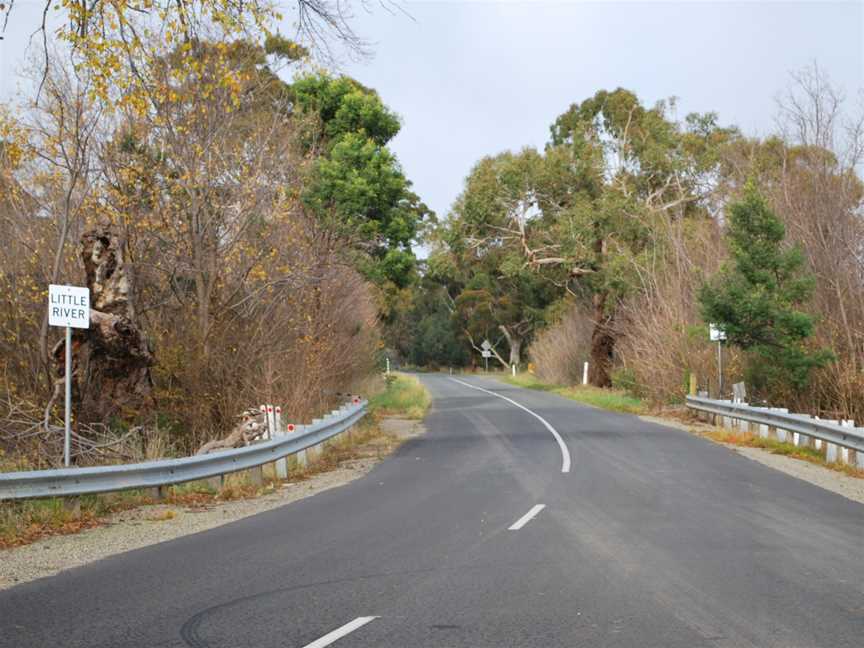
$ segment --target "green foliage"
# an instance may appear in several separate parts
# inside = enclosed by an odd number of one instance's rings
[[[468,354],[463,342],[459,337],[452,318],[449,313],[442,309],[423,317],[417,324],[415,331],[415,336],[410,355],[411,362],[418,366],[465,366],[469,360]]]
[[[467,345],[451,312],[450,300],[447,295],[446,288],[429,279],[428,274],[416,285],[402,291],[398,298],[401,305],[387,328],[388,344],[410,363],[419,367],[465,366],[470,360]]]
[[[430,259],[430,273],[454,289],[456,311],[461,327],[474,337],[496,339],[506,330],[511,339],[528,340],[537,326],[545,321],[546,309],[560,297],[561,290],[532,269],[525,259],[524,245],[547,225],[538,206],[540,185],[545,169],[543,156],[533,149],[526,149],[519,153],[506,153],[481,160],[466,179],[465,189],[458,199],[448,219],[435,233],[436,250]]]
[[[341,137],[353,133],[361,134],[379,146],[385,146],[400,130],[399,119],[385,106],[376,92],[345,76],[334,78],[325,74],[303,76],[296,80],[292,86],[297,106],[302,113],[316,115],[320,121],[326,142],[332,145],[338,142]]]
[[[805,344],[814,329],[814,318],[801,309],[814,289],[814,277],[803,270],[804,259],[798,247],[784,247],[785,227],[753,185],[748,183],[743,200],[730,206],[727,239],[732,259],[713,280],[702,287],[699,294],[703,318],[720,326],[726,333],[729,343],[752,352],[749,358],[748,379],[755,389],[765,389],[775,385],[790,384],[797,388],[806,386],[812,369],[826,364],[833,356],[828,350],[809,350]]]
[[[324,153],[315,164],[308,184],[302,195],[303,202],[320,220],[352,242],[357,266],[368,278],[380,284],[388,281],[403,289],[415,279],[412,245],[424,220],[431,217],[429,210],[411,190],[411,185],[387,144],[400,130],[399,120],[381,101],[377,93],[346,77],[334,78],[320,74],[301,77],[292,86],[294,101],[300,113],[316,118],[317,129],[307,137],[307,148],[320,147]]]
[[[642,288],[646,269],[663,262],[662,226],[674,219],[708,218],[700,199],[707,175],[717,172],[720,146],[738,135],[734,130],[719,128],[714,114],[688,116],[683,124],[668,117],[669,105],[662,102],[650,108],[643,106],[633,92],[621,89],[599,92],[565,111],[552,126],[550,143],[542,153],[530,148],[483,159],[472,170],[448,220],[436,233],[436,252],[430,260],[430,271],[451,286],[463,328],[476,338],[499,329],[527,343],[537,328],[547,323],[557,301],[568,294],[591,304],[596,324],[592,353],[595,383],[606,386],[616,332],[615,320],[620,302]]]

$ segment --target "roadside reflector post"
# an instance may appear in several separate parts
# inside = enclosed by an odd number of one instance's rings
[[[583,366],[583,375],[582,384],[584,385],[588,385],[588,383],[589,363],[586,361]]]
[[[281,420],[282,412],[282,408],[278,406],[274,408],[275,426],[275,437],[281,437],[293,431],[293,425],[290,424],[286,427],[291,428],[290,432],[288,429],[283,429]],[[288,475],[287,457],[281,457],[275,462],[275,477],[278,479],[286,479]]]

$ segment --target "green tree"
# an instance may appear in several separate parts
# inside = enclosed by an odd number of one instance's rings
[[[785,228],[751,181],[746,187],[743,199],[729,207],[727,238],[732,259],[715,278],[700,289],[699,297],[703,318],[718,325],[725,331],[729,342],[751,353],[748,366],[748,379],[756,390],[763,390],[785,383],[801,389],[806,386],[812,369],[823,366],[834,357],[829,350],[808,350],[806,342],[814,330],[814,318],[801,309],[812,294],[815,283],[813,277],[803,269],[804,259],[799,247],[784,247]]]
[[[617,334],[617,315],[622,300],[640,287],[639,272],[662,260],[663,249],[655,230],[662,219],[708,218],[704,199],[719,162],[718,149],[738,132],[718,127],[714,114],[688,116],[682,124],[668,116],[675,103],[660,102],[650,108],[643,106],[634,93],[620,88],[612,92],[601,91],[563,113],[551,127],[551,141],[547,147],[542,208],[550,225],[532,246],[532,265],[575,295],[590,300],[595,322],[591,344],[589,380],[596,386],[609,386]]]
[[[311,177],[302,197],[304,203],[327,227],[351,241],[358,268],[370,279],[379,284],[390,282],[397,288],[403,288],[416,279],[415,262],[412,245],[424,220],[431,217],[430,211],[411,190],[411,185],[387,144],[399,131],[399,120],[383,103],[375,92],[346,77],[334,78],[321,74],[299,78],[292,86],[293,99],[301,115],[312,117],[314,126],[306,136],[306,146],[311,150],[319,149],[322,154],[313,167]]]
[[[481,160],[467,178],[464,190],[454,205],[450,215],[434,235],[438,245],[429,263],[442,280],[454,289],[453,297],[457,316],[467,337],[476,345],[485,337],[493,341],[503,336],[509,350],[509,364],[520,364],[524,347],[537,327],[545,321],[545,311],[561,294],[561,289],[533,270],[529,256],[537,232],[548,225],[539,206],[539,184],[544,168],[544,157],[532,148],[518,153],[505,153]],[[508,363],[499,357],[503,365]]]

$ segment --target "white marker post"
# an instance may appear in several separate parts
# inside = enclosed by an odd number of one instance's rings
[[[709,337],[711,341],[717,341],[718,359],[718,398],[722,400],[723,396],[723,379],[722,356],[722,343],[727,339],[726,334],[718,325],[711,323],[709,326]]]
[[[64,425],[65,429],[64,444],[64,466],[70,467],[71,441],[71,384],[72,362],[72,328],[88,329],[90,320],[90,296],[88,288],[72,286],[50,284],[49,289],[49,326],[65,327],[65,402]]]
[[[586,361],[583,366],[583,371],[582,384],[584,385],[588,385],[588,383],[589,363]]]

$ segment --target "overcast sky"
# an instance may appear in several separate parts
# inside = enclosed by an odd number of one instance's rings
[[[635,91],[646,104],[672,96],[679,97],[679,116],[694,111],[717,111],[723,124],[735,124],[752,134],[767,134],[773,127],[774,97],[789,83],[789,73],[815,61],[852,97],[864,86],[864,2],[677,2],[408,2],[403,5],[410,15],[382,10],[371,0],[372,12],[356,11],[356,32],[374,44],[375,56],[361,64],[347,64],[346,72],[379,91],[384,101],[402,117],[404,127],[392,145],[417,193],[442,216],[460,191],[464,177],[481,156],[529,145],[544,146],[550,123],[572,103],[583,100],[599,90],[622,86]],[[30,24],[37,24],[42,4],[33,0],[17,0],[15,19],[0,46],[0,97],[7,98],[15,91]]]
[[[672,96],[679,97],[679,113],[716,111],[723,123],[733,123],[756,135],[772,131],[776,94],[789,82],[789,73],[815,61],[851,96],[864,86],[864,3],[712,2],[604,2],[412,2],[405,5],[414,20],[379,10],[356,16],[357,32],[376,43],[376,56],[365,64],[347,66],[351,75],[378,90],[386,103],[403,117],[403,129],[392,145],[420,196],[442,216],[462,188],[463,179],[480,156],[547,142],[550,123],[572,103],[583,100],[600,89],[629,88],[648,104]]]

